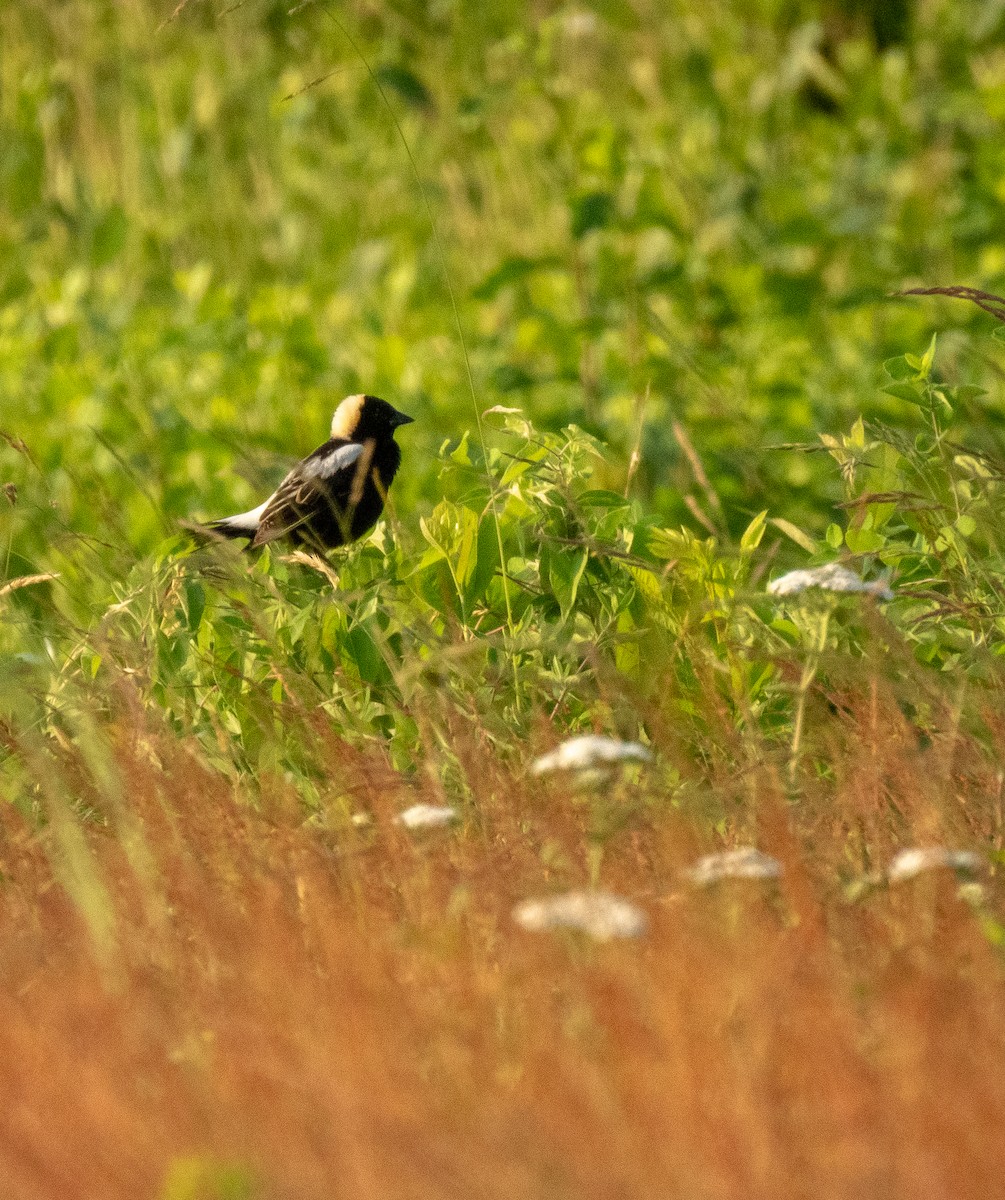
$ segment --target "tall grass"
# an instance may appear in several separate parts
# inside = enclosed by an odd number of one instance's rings
[[[911,22],[877,29],[855,5],[632,5],[346,8],[127,4],[20,2],[0,8],[0,888],[0,1194],[20,1197],[625,1196],[989,1197],[1001,1173],[1003,982],[1003,587],[1000,345],[979,314],[886,295],[912,284],[1002,284],[997,17],[983,4],[919,3]],[[365,388],[413,414],[386,518],[372,538],[330,558],[198,544],[180,524],[249,506],[324,435],[335,400]],[[576,932],[529,934],[511,916],[518,901],[597,885],[633,901],[650,919],[644,938],[601,945]],[[593,784],[531,774],[533,756],[587,731],[645,741],[653,761]],[[684,871],[699,855],[745,844],[778,858],[780,878],[696,887]],[[767,590],[770,579],[837,560],[869,583],[865,594]],[[944,868],[891,884],[889,862],[909,846],[971,851],[973,879]],[[416,801],[452,807],[458,823],[422,835],[395,820]]]
[[[332,790],[375,819],[361,830],[333,810],[305,826],[297,798],[275,778],[256,807],[200,761],[200,751],[135,711],[108,730],[123,803],[87,826],[83,853],[100,884],[108,937],[99,950],[63,876],[67,864],[55,822],[43,834],[4,808],[3,1007],[0,1093],[6,1097],[0,1171],[9,1195],[310,1196],[514,1196],[975,1196],[996,1192],[1004,1005],[1001,960],[979,925],[1002,917],[997,885],[972,907],[958,898],[951,873],[934,874],[849,902],[838,881],[868,853],[881,864],[896,845],[951,836],[1001,842],[1001,817],[987,805],[988,764],[957,740],[953,794],[937,794],[945,747],[921,751],[885,698],[840,722],[853,745],[793,812],[771,770],[752,771],[744,786],[744,817],[787,869],[779,884],[734,881],[707,892],[687,886],[678,871],[712,841],[705,823],[683,810],[665,812],[653,788],[627,829],[607,843],[603,880],[644,907],[652,923],[644,942],[603,946],[522,932],[508,916],[515,899],[584,882],[588,817],[564,787],[544,789],[493,760],[476,735],[457,734],[453,749],[468,765],[469,802],[458,830],[417,839],[390,820],[406,802],[441,799],[435,779],[405,784],[380,752],[351,753],[331,741]],[[90,774],[72,749],[60,761],[63,778]]]

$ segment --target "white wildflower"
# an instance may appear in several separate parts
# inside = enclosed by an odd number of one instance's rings
[[[396,823],[411,829],[424,829],[441,827],[449,825],[458,819],[459,815],[456,810],[448,806],[434,805],[421,803],[409,807],[396,818]]]
[[[728,851],[704,856],[682,873],[693,883],[702,886],[708,886],[725,879],[765,879],[778,878],[782,873],[782,866],[777,860],[752,847],[743,847]]]
[[[867,582],[853,571],[837,563],[832,563],[813,569],[794,570],[770,582],[767,587],[768,594],[779,596],[795,595],[812,588],[817,588],[831,592],[872,594],[882,600],[891,600],[895,597],[886,578]]]
[[[612,768],[620,763],[635,762],[649,763],[654,758],[651,752],[639,742],[628,742],[600,735],[587,735],[569,739],[550,752],[536,759],[530,768],[532,774],[540,775],[556,771],[589,771],[601,768]]]
[[[892,860],[887,870],[887,878],[890,883],[904,882],[928,871],[942,869],[948,869],[962,873],[975,873],[982,867],[982,860],[978,854],[969,851],[951,850],[940,847],[902,849]]]
[[[641,936],[649,924],[645,913],[623,898],[601,891],[573,891],[561,895],[524,901],[515,907],[512,914],[514,920],[526,930],[540,932],[558,928],[577,929],[600,941]]]

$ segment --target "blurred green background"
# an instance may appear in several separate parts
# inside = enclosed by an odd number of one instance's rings
[[[699,454],[735,534],[762,507],[819,534],[837,491],[834,473],[819,457],[771,448],[845,429],[858,413],[898,415],[897,401],[877,392],[884,358],[925,348],[934,325],[988,327],[976,310],[885,298],[904,285],[958,282],[1005,289],[1005,42],[1005,4],[980,0],[859,5],[846,2],[667,3],[299,5],[262,3],[8,2],[0,14],[0,429],[26,443],[36,467],[8,447],[0,450],[3,480],[17,484],[19,504],[2,509],[10,575],[49,567],[53,546],[83,536],[144,553],[180,518],[221,514],[254,502],[288,463],[323,440],[334,401],[357,389],[380,393],[416,416],[395,498],[410,523],[438,499],[438,449],[475,423],[452,289],[480,406],[519,406],[543,429],[578,423],[608,445],[603,484],[621,489],[641,425],[641,458],[633,492],[664,523],[694,522],[681,500],[695,482],[669,422],[679,420]],[[943,338],[939,367],[950,376],[996,382],[1003,362],[986,337]],[[974,424],[990,439],[1003,400],[996,385]]]

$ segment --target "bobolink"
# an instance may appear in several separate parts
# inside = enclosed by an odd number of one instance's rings
[[[383,400],[366,394],[347,397],[333,414],[330,439],[291,470],[266,502],[251,511],[210,522],[207,527],[228,537],[248,538],[252,549],[283,537],[321,549],[331,549],[357,539],[374,526],[383,509],[385,497],[401,461],[401,452],[393,437],[395,429],[414,420]]]

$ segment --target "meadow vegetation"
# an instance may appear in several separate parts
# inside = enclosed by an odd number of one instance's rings
[[[977,0],[684,2],[321,4],[17,0],[0,8],[0,682],[0,1193],[21,1198],[582,1197],[989,1197],[1001,1191],[1005,1031],[1005,671],[1005,352],[996,315],[957,299],[892,294],[948,283],[1005,291],[1005,21],[1000,4]],[[185,524],[249,508],[323,438],[338,399],[365,389],[414,416],[385,519],[371,537],[326,559],[275,544],[254,555],[193,537]],[[574,932],[529,934],[510,915],[520,900],[597,886],[632,900],[650,920],[644,937],[602,945]],[[591,731],[644,743],[654,757],[590,785],[529,772],[534,756]],[[700,855],[747,844],[779,860],[780,878],[695,887],[684,871]],[[971,850],[981,865],[968,879],[943,869],[893,883],[884,874],[897,851],[913,846]],[[837,561],[874,586],[866,593],[768,590],[782,573]],[[395,819],[415,802],[451,806],[457,822],[422,834]]]

